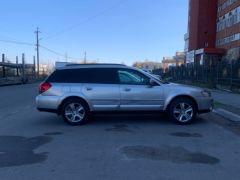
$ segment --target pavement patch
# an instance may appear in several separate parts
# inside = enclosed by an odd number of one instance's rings
[[[169,161],[175,163],[192,163],[199,164],[214,165],[219,163],[221,161],[217,158],[203,153],[197,152],[191,152],[186,149],[182,147],[173,147],[167,146],[161,147],[143,146],[139,145],[141,146],[127,146],[120,149],[120,152],[124,154],[130,159],[147,159],[151,160],[160,161],[164,160],[165,161]]]
[[[29,138],[18,136],[0,136],[0,168],[4,167],[8,167],[26,165],[31,164],[40,163],[46,160],[47,158],[47,153],[35,153],[34,150],[42,145],[49,143],[52,139],[51,137],[45,136],[39,136],[31,138]]]
[[[182,137],[190,137],[199,138],[204,137],[200,134],[196,133],[180,132],[175,132],[170,134],[171,136]]]
[[[48,133],[44,133],[44,135],[49,136],[61,135],[65,133],[61,132],[46,132]]]
[[[123,124],[117,124],[119,125],[114,125],[112,128],[108,128],[104,130],[106,131],[121,132],[131,132],[129,133],[133,132],[133,131],[129,129],[127,125]]]

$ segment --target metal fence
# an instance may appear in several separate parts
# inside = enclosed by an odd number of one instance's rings
[[[214,65],[208,66],[201,65],[193,66],[194,65],[175,67],[170,67],[164,75],[163,73],[163,77],[171,79],[173,81],[194,84],[199,85],[203,85],[212,88],[216,88],[232,90],[240,92],[240,61],[234,61],[230,63],[226,62],[220,62]]]
[[[26,64],[25,61],[25,56],[23,53],[21,59],[21,63],[18,62],[18,57],[16,57],[16,63],[14,63],[11,61],[7,60],[7,57],[6,59],[5,54],[2,54],[2,60],[0,63],[0,85],[9,84],[25,83],[29,82],[34,81],[36,77],[35,66],[35,59],[33,63],[34,64]]]

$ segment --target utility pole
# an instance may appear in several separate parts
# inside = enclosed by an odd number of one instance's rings
[[[17,70],[16,74],[17,72],[17,76],[19,76],[19,72],[18,61],[18,56],[16,56],[16,60]]]
[[[39,42],[39,34],[40,32],[38,26],[36,32],[35,30],[36,38],[36,44],[37,58],[37,76],[39,76],[39,68],[40,70],[39,66],[40,68],[39,61],[39,45],[40,47]]]
[[[84,64],[88,63],[87,62],[87,54],[85,50],[84,55]]]
[[[35,56],[33,56],[33,72],[35,78],[36,76],[36,65]]]
[[[4,65],[5,61],[5,54],[2,54],[2,64],[3,62],[2,74],[3,78],[6,77],[6,73],[5,64]]]
[[[65,61],[68,62],[68,53],[66,51],[65,56]]]
[[[23,52],[22,57],[22,82],[24,85],[26,81],[25,74],[25,55]]]

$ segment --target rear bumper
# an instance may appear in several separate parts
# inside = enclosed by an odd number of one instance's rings
[[[36,103],[37,109],[43,110],[45,109],[56,110],[56,112],[58,108],[60,103],[60,100],[58,96],[44,96],[40,94],[40,96],[39,94],[36,98]]]

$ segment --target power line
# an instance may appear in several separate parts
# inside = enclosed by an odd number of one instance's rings
[[[44,46],[40,45],[39,47],[47,51],[59,56],[65,57],[65,55],[55,51]]]
[[[3,35],[1,33],[0,38],[1,38],[5,39],[6,41],[6,39],[12,41],[21,41],[21,40],[14,38],[13,38],[9,36]]]
[[[110,7],[103,10],[98,13],[94,14],[96,15],[91,16],[80,22],[67,28],[62,30],[63,31],[60,31],[53,35],[49,36],[43,39],[50,39],[55,38],[55,37],[60,35],[68,31],[70,31],[74,29],[79,27],[81,25],[90,21],[91,20],[103,15],[108,12],[114,9],[120,5],[125,1],[121,0],[117,2],[117,3]]]
[[[12,40],[8,40],[0,39],[1,42],[9,43],[14,44],[25,45],[30,46],[34,46],[34,44],[26,42],[16,41]]]
[[[24,45],[33,47],[36,46],[37,54],[37,58],[39,59],[39,48],[41,48],[56,55],[66,58],[66,54],[63,54],[51,49],[46,47],[39,44],[39,34],[40,32],[38,28],[37,27],[37,31],[36,32],[35,30],[37,43],[36,44],[20,41],[16,40],[12,40],[0,39],[0,42],[15,44]],[[68,55],[68,59],[75,60],[83,60],[83,58],[69,57]],[[38,65],[39,64],[39,60],[36,61],[38,61]],[[13,39],[15,38],[10,38]],[[37,66],[39,67],[39,65]]]
[[[43,49],[56,55],[61,56],[61,57],[66,58],[66,54],[63,54],[51,49],[41,45],[39,47]],[[82,58],[79,58],[68,56],[68,59],[73,60],[82,60]]]

